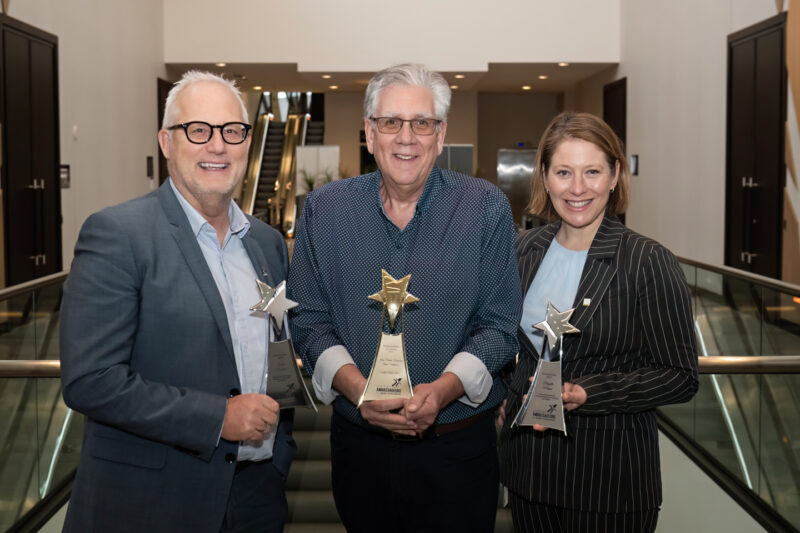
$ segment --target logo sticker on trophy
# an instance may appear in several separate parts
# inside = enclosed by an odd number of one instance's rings
[[[267,284],[256,279],[261,296],[261,301],[249,310],[265,312],[268,320],[268,335],[269,339],[268,354],[265,360],[265,365],[262,392],[266,392],[279,404],[281,409],[297,407],[309,407],[318,410],[307,389],[297,362],[297,357],[291,341],[291,336],[288,324],[287,311],[299,304],[286,297],[286,282],[282,281],[274,289]],[[280,337],[285,328],[286,336],[285,340],[274,340]]]
[[[359,408],[363,402],[382,399],[409,398],[413,396],[405,350],[404,335],[404,304],[419,302],[419,300],[407,291],[411,275],[410,274],[400,279],[395,279],[382,269],[382,291],[369,296],[370,299],[383,303],[381,314],[380,335],[376,353],[365,389],[358,403]],[[388,315],[390,328],[394,332],[398,315],[400,316],[399,333],[384,333],[384,319]]]
[[[543,330],[545,337],[540,358],[525,400],[511,426],[532,426],[536,424],[549,428],[560,430],[567,434],[564,418],[562,395],[562,375],[561,362],[563,354],[563,335],[581,332],[568,322],[574,311],[574,308],[560,313],[549,301],[545,321],[533,325],[535,328]],[[554,360],[553,355],[557,353]]]

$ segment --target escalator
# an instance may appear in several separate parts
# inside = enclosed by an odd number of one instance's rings
[[[293,234],[296,215],[295,193],[296,189],[296,147],[311,144],[323,145],[324,121],[312,121],[309,112],[311,105],[309,93],[291,92],[286,94],[287,107],[284,121],[276,121],[272,112],[272,98],[270,93],[263,93],[259,105],[245,180],[239,204],[245,212],[268,223],[289,237]]]
[[[691,288],[701,368],[701,389],[690,403],[659,408],[659,428],[718,485],[769,531],[799,531],[800,523],[800,288],[737,271],[681,260]],[[0,420],[0,531],[34,531],[60,506],[67,497],[80,453],[83,417],[72,413],[62,402],[58,377],[58,316],[64,273],[0,291],[0,407],[5,415]],[[298,418],[296,438],[301,452],[287,481],[291,512],[286,531],[338,531],[329,490],[327,421],[304,411]],[[742,372],[715,366],[715,355],[754,356]],[[761,367],[774,360],[787,361],[778,373]],[[499,513],[497,531],[509,531],[508,516]],[[697,513],[707,512],[699,502]],[[665,512],[670,502],[665,492]]]

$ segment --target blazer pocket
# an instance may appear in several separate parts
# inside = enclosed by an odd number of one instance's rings
[[[99,436],[95,436],[94,441],[89,451],[94,458],[150,469],[162,469],[166,462],[167,449],[164,445],[143,441],[135,441]]]

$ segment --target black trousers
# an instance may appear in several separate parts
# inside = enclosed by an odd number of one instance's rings
[[[413,442],[394,440],[387,436],[374,433],[333,413],[331,432],[333,493],[337,509],[348,533],[401,532],[414,533],[450,531],[484,533],[493,532],[497,508],[499,469],[496,447],[496,434],[493,417],[487,416],[467,427],[447,434]]]
[[[271,459],[256,463],[240,463],[234,476],[228,502],[226,513],[220,533],[281,533],[288,514],[288,507],[284,489],[284,481],[281,475],[273,465]]]
[[[645,533],[655,531],[659,509],[630,512],[610,513],[581,511],[560,508],[538,503],[531,502],[509,491],[514,529],[516,533],[532,533],[536,532],[549,533],[576,533],[580,532],[593,533],[605,532],[612,533]]]

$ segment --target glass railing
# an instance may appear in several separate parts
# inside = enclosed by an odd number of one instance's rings
[[[800,288],[728,269],[682,260],[682,265],[691,288],[701,369],[702,373],[700,391],[690,403],[661,408],[659,414],[723,467],[725,476],[734,479],[796,528],[800,528],[800,377],[796,370],[800,353]],[[0,531],[5,531],[71,477],[77,467],[83,430],[83,416],[74,415],[63,403],[58,375],[58,322],[62,288],[66,274],[62,273],[9,289],[0,290],[0,408],[4,414],[0,422]],[[756,366],[752,360],[741,363],[738,369],[710,370],[720,364],[714,356],[758,356]]]
[[[717,461],[732,475],[796,528],[800,528],[800,374],[783,372],[776,373],[709,373],[700,376],[700,390],[690,403],[661,408],[659,412]],[[687,260],[680,260],[692,293],[699,358],[719,355],[736,356],[782,357],[787,361],[800,354],[800,287],[722,267],[714,267]]]
[[[5,531],[65,480],[73,476],[78,462],[82,433],[83,417],[75,416],[63,403],[57,365],[43,365],[43,369],[35,372],[13,372],[16,376],[31,375],[55,377],[7,377],[9,371],[0,376],[0,410],[4,414],[0,419],[0,531]],[[62,273],[0,291],[0,361],[17,362],[19,367],[25,367],[30,361],[55,360],[59,359],[58,332],[58,318],[63,282],[67,274]]]

